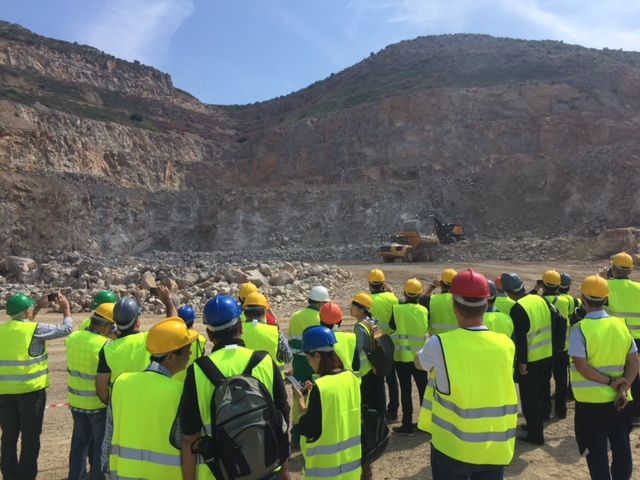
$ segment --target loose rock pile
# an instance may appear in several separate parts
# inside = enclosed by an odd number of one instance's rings
[[[97,257],[92,258],[84,257],[75,251],[55,257],[34,259],[10,256],[0,259],[0,308],[4,309],[7,300],[14,294],[21,291],[36,298],[51,292],[62,292],[70,300],[73,312],[88,311],[92,304],[93,296],[101,290],[107,289],[112,290],[120,296],[131,295],[150,312],[164,313],[164,307],[158,298],[150,294],[150,290],[161,284],[170,288],[178,305],[188,303],[197,309],[202,308],[207,300],[218,294],[237,296],[241,284],[250,281],[257,285],[275,307],[287,303],[305,304],[309,290],[314,286],[322,285],[331,290],[337,290],[351,279],[351,272],[334,265],[313,265],[301,262],[253,262],[243,261],[241,265],[216,264],[208,254],[156,254],[153,262],[129,258],[116,262]]]

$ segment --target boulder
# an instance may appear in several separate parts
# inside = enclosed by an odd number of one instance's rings
[[[28,273],[29,271],[37,268],[37,263],[33,259],[29,258],[12,256],[7,256],[5,262],[5,267],[7,272],[11,275],[17,276],[24,273]]]
[[[242,284],[248,282],[248,275],[238,268],[230,268],[226,270],[224,276],[225,280],[230,284],[234,283],[237,284]]]
[[[629,228],[617,228],[619,229],[604,230],[597,238],[597,253],[603,257],[609,257],[623,251],[631,252],[635,250],[638,244],[635,233],[635,229]]]

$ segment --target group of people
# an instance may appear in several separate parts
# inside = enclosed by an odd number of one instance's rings
[[[431,466],[434,479],[501,479],[514,456],[516,440],[544,446],[544,426],[552,414],[551,376],[555,382],[554,417],[566,419],[568,399],[575,398],[575,433],[580,453],[587,451],[587,464],[593,479],[631,479],[632,465],[629,434],[640,410],[632,398],[640,398],[637,344],[640,340],[640,284],[629,279],[634,258],[622,252],[603,270],[581,282],[579,296],[570,296],[571,276],[549,269],[529,291],[516,273],[503,273],[493,281],[470,269],[460,273],[449,268],[427,286],[414,277],[405,282],[399,299],[388,284],[384,272],[376,267],[368,275],[368,291],[361,291],[350,301],[349,315],[357,321],[352,331],[341,331],[343,311],[322,285],[310,289],[307,306],[291,316],[286,339],[265,295],[252,283],[242,284],[238,299],[219,294],[207,302],[202,313],[207,339],[191,328],[197,316],[191,306],[176,307],[170,291],[160,286],[158,295],[166,307],[167,318],[145,332],[139,331],[142,309],[132,297],[119,298],[107,290],[95,295],[92,315],[75,331],[68,300],[60,293],[55,300],[64,320],[58,325],[34,322],[38,311],[50,304],[45,298],[37,302],[20,292],[9,299],[5,311],[12,320],[0,325],[0,470],[6,480],[35,480],[49,376],[46,341],[66,337],[69,399],[73,428],[69,458],[69,480],[85,479],[89,462],[90,478],[213,479],[230,460],[221,458],[219,440],[226,427],[216,417],[223,395],[232,395],[231,378],[257,378],[272,408],[269,420],[275,428],[277,451],[260,453],[258,460],[276,457],[264,479],[289,479],[289,449],[302,449],[305,478],[373,478],[372,463],[362,461],[362,406],[376,410],[396,435],[413,436],[416,429],[431,433]],[[384,334],[394,341],[392,368],[382,373],[372,355]],[[412,389],[414,382],[421,402],[418,421],[414,422]],[[518,385],[525,423],[517,435]],[[291,384],[294,402],[290,405],[285,381]],[[609,466],[607,444],[614,454]],[[21,434],[20,456],[16,445]]]

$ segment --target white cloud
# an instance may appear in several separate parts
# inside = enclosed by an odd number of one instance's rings
[[[185,19],[191,15],[194,9],[194,0],[108,0],[96,17],[89,19],[82,28],[81,41],[114,55],[131,61],[138,60],[145,64],[158,66],[162,62],[166,55],[171,37]]]

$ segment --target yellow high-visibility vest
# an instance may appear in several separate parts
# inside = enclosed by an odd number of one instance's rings
[[[494,305],[496,309],[503,313],[509,315],[511,308],[515,305],[516,301],[512,299],[505,294],[497,294]]]
[[[551,313],[546,301],[540,295],[528,294],[518,300],[517,303],[521,305],[527,314],[530,321],[530,328],[527,334],[528,358],[528,362],[532,362],[551,357],[553,352],[552,341]]]
[[[610,294],[608,298],[608,305],[604,308],[606,312],[613,316],[623,318],[634,339],[640,339],[640,283],[627,279],[610,279],[608,282],[610,290]]]
[[[124,479],[147,479],[182,480],[181,459],[181,451],[173,447],[169,441],[173,424],[176,418],[182,393],[182,384],[158,372],[146,371],[120,374],[114,384],[111,398],[114,426],[110,456],[110,476],[111,480]]]
[[[424,396],[422,400],[419,416],[418,427],[420,430],[428,433],[432,433],[432,419],[433,401],[435,396],[436,376],[436,372],[434,368],[429,374],[428,381]]]
[[[373,304],[370,310],[371,317],[379,321],[378,326],[385,334],[390,334],[392,330],[389,323],[391,318],[392,310],[393,306],[398,304],[399,302],[398,298],[392,292],[379,292],[370,294]]]
[[[514,330],[514,325],[512,320],[510,316],[506,314],[499,311],[486,311],[483,318],[485,324],[491,331],[504,334],[511,338],[513,334]]]
[[[82,321],[78,328],[78,330],[86,330],[90,327],[91,321],[91,317],[88,318]]]
[[[96,389],[96,373],[98,365],[99,351],[110,340],[101,335],[85,330],[79,330],[72,333],[65,341],[67,361],[69,403],[71,407],[86,410],[99,410],[108,407],[98,397]]]
[[[247,348],[256,351],[267,351],[278,367],[283,374],[285,369],[285,364],[278,360],[277,356],[279,349],[279,327],[274,325],[270,325],[263,323],[254,320],[243,324],[242,338]]]
[[[438,294],[432,295],[429,302],[429,332],[432,336],[450,331],[458,328],[458,324],[453,309],[453,296],[449,293]]]
[[[633,339],[623,320],[615,316],[596,319],[585,318],[571,328],[579,328],[586,342],[587,359],[588,365],[602,373],[615,379],[623,376],[625,363]],[[576,400],[583,403],[609,403],[615,400],[617,392],[609,386],[588,379],[580,375],[572,361],[570,372],[571,383]],[[631,401],[631,393],[629,389],[629,398]]]
[[[150,355],[146,348],[146,344],[147,332],[133,334],[117,339],[104,347],[104,352],[106,361],[111,371],[111,375],[110,382],[113,383],[118,376],[123,373],[129,373],[140,372],[146,369],[150,363]]]
[[[573,303],[573,297],[567,294],[559,294],[557,295],[546,295],[545,297],[549,302],[550,304],[554,305],[567,321],[566,337],[565,341],[565,345],[563,351],[568,351],[569,347],[570,319],[571,315],[574,311]]]
[[[40,390],[49,386],[48,356],[46,343],[43,354],[33,358],[29,353],[29,349],[36,331],[38,323],[34,322],[25,322],[18,320],[12,320],[0,326],[0,394],[17,394],[28,393]]]
[[[424,346],[427,332],[429,327],[428,316],[428,310],[422,305],[410,303],[393,305],[393,315],[396,326],[395,332],[390,335],[395,345],[394,354],[394,361],[399,362],[413,362],[416,353]]]
[[[300,357],[304,359],[304,353],[302,349],[302,336],[304,331],[308,328],[312,326],[320,325],[319,310],[315,307],[309,306],[297,312],[291,317],[289,327],[289,344],[294,357]]]
[[[339,478],[345,480],[359,480],[361,476],[361,401],[359,381],[351,371],[345,371],[340,373],[326,375],[317,379],[314,388],[318,389],[322,411],[322,431],[320,437],[313,442],[309,442],[304,435],[301,439],[301,448],[305,463],[303,474],[304,479],[330,479]]]
[[[334,332],[338,343],[334,345],[335,351],[342,361],[346,370],[353,371],[353,361],[357,347],[356,335],[354,333],[342,332]],[[358,376],[359,372],[355,375]]]
[[[186,368],[183,370],[173,375],[173,379],[182,383],[184,383],[186,379],[186,374],[188,367],[194,363],[198,359],[206,354],[206,338],[201,335],[199,335],[198,339],[191,346],[191,354]]]
[[[433,402],[432,419],[432,444],[441,452],[458,461],[479,465],[508,465],[514,457],[518,403],[512,367],[515,350],[514,344],[506,335],[484,330],[458,329],[440,336],[450,387],[449,395],[436,390]]]

